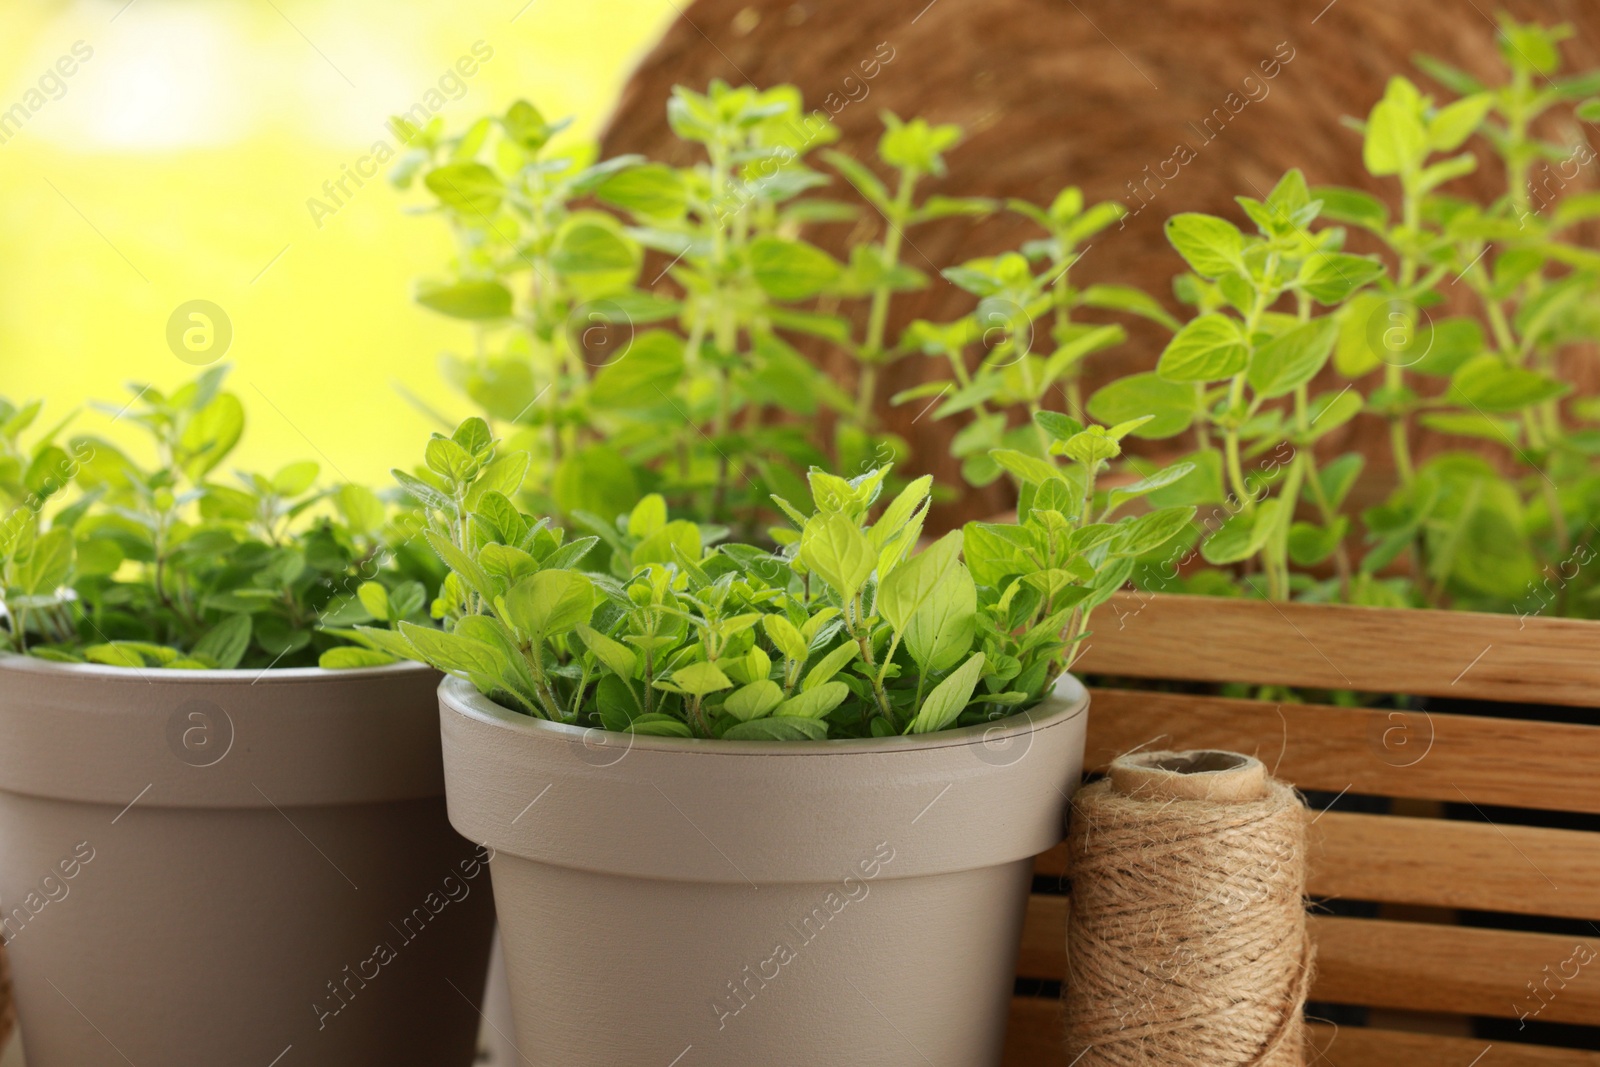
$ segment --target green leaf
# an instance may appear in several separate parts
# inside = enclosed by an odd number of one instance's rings
[[[1124,532],[1115,547],[1115,554],[1122,556],[1139,556],[1155,550],[1167,544],[1190,524],[1195,514],[1193,506],[1172,506],[1150,512],[1119,524]]]
[[[416,654],[433,666],[445,672],[471,675],[487,678],[497,678],[501,665],[500,654],[494,647],[463,636],[403,621],[399,626],[400,632],[410,643]]]
[[[645,163],[621,171],[609,177],[596,187],[595,196],[604,202],[647,218],[663,219],[681,217],[686,210],[687,192],[683,177],[672,167],[659,163]]]
[[[477,221],[485,220],[497,212],[504,196],[504,186],[496,174],[484,164],[469,161],[450,163],[433,169],[424,177],[424,184],[446,206]]]
[[[1094,393],[1087,403],[1088,414],[1103,423],[1116,424],[1147,415],[1152,419],[1132,432],[1134,436],[1149,439],[1161,439],[1176,436],[1189,428],[1200,410],[1199,395],[1193,384],[1168,380],[1153,371],[1118,378]]]
[[[786,658],[803,662],[809,657],[809,645],[806,639],[797,628],[784,617],[779,615],[765,615],[762,621],[763,628],[776,649]]]
[[[545,570],[521,580],[508,591],[501,601],[504,621],[538,641],[570,631],[590,621],[595,604],[593,583],[586,575],[569,571]]]
[[[1353,224],[1369,230],[1384,232],[1388,227],[1389,209],[1377,198],[1363,191],[1340,187],[1320,187],[1313,194],[1323,202],[1322,217],[1332,221]]]
[[[361,641],[367,647],[386,652],[400,659],[423,660],[416,647],[405,635],[397,631],[357,625],[353,630],[330,630],[330,632],[348,639]]]
[[[252,630],[252,618],[246,614],[237,614],[227,616],[198,640],[191,651],[195,657],[211,661],[220,669],[232,669],[238,666],[249,646]]]
[[[1270,398],[1286,395],[1312,380],[1327,362],[1338,335],[1339,323],[1333,316],[1326,316],[1294,327],[1258,348],[1251,358],[1247,379],[1252,389],[1261,397]]]
[[[921,604],[905,625],[902,636],[906,649],[926,673],[937,673],[948,669],[971,649],[976,635],[977,591],[973,575],[968,568],[957,563],[943,571],[932,593]],[[964,532],[964,542],[970,540],[970,532]]]
[[[1113,509],[1130,500],[1149,494],[1178,483],[1195,471],[1197,465],[1193,462],[1179,462],[1131,483],[1113,488],[1109,495],[1108,504]]]
[[[758,284],[773,299],[786,302],[800,301],[818,295],[837,280],[842,270],[841,265],[824,251],[806,242],[767,236],[752,241],[749,251],[751,270]]]
[[[131,648],[117,643],[91,645],[84,650],[84,656],[90,662],[104,665],[121,667],[142,668],[146,666],[145,658]]]
[[[802,691],[820,687],[828,683],[830,679],[859,655],[858,645],[847,641],[832,650],[815,664],[806,674],[801,683]]]
[[[71,573],[74,559],[74,543],[71,529],[54,528],[38,536],[25,562],[17,568],[17,583],[22,593],[28,596],[50,596],[67,581]]]
[[[687,724],[665,715],[645,715],[634,719],[628,728],[629,732],[639,735],[692,738],[694,734]]]
[[[1002,469],[1014,475],[1024,484],[1037,485],[1062,478],[1059,469],[1053,463],[1035,456],[1012,449],[991,449],[988,454]]]
[[[1484,355],[1467,362],[1452,377],[1449,396],[1453,400],[1490,412],[1516,411],[1541,402],[1562,397],[1572,389],[1570,385],[1533,370],[1506,365],[1495,355]]]
[[[386,511],[384,504],[369,488],[351,483],[339,486],[333,496],[334,503],[353,533],[360,535],[370,535],[380,529],[385,521]]]
[[[530,455],[524,451],[512,451],[499,455],[477,473],[464,499],[468,508],[478,508],[491,492],[507,499],[517,493],[523,482],[530,464]],[[502,531],[509,534],[509,528]]]
[[[1173,332],[1180,328],[1180,323],[1154,298],[1140,289],[1128,286],[1103,284],[1096,284],[1088,287],[1079,294],[1078,301],[1083,306],[1127,312],[1157,322]]]
[[[1214,279],[1241,267],[1244,239],[1238,228],[1224,219],[1200,213],[1181,213],[1170,218],[1164,226],[1167,238],[1195,272],[1205,278]]]
[[[685,365],[683,340],[666,330],[650,330],[637,335],[627,349],[601,368],[592,382],[590,396],[592,402],[599,408],[644,408],[669,402],[684,372]]]
[[[640,497],[638,481],[633,467],[621,453],[609,445],[594,444],[569,453],[557,468],[552,491],[558,508],[564,513],[589,512],[609,519],[629,512]]]
[[[1251,558],[1269,541],[1284,513],[1282,500],[1274,498],[1262,502],[1253,512],[1240,512],[1235,514],[1202,545],[1202,554],[1207,561],[1216,565],[1235,563]]]
[[[427,592],[420,581],[410,580],[398,584],[388,598],[391,619],[397,620],[411,616],[421,609],[427,598]]]
[[[876,609],[897,632],[904,633],[912,617],[943,584],[948,570],[957,566],[962,540],[961,531],[952,531],[920,553],[913,556],[891,572],[880,584],[876,600]]]
[[[1348,422],[1362,411],[1364,404],[1363,395],[1349,387],[1343,390],[1321,393],[1313,399],[1308,410],[1310,430],[1296,436],[1299,443],[1310,443]]]
[[[711,662],[698,661],[679,668],[673,672],[667,682],[656,681],[657,688],[669,686],[688,695],[702,697],[712,693],[731,688],[734,684],[720,668]]]
[[[748,721],[762,717],[772,712],[784,702],[783,688],[775,682],[767,679],[760,679],[737,689],[725,699],[723,711],[743,721]]]
[[[473,590],[490,601],[499,594],[500,589],[478,561],[457,546],[447,537],[436,531],[426,531],[425,539],[442,561]]]
[[[417,303],[450,317],[469,320],[484,320],[504,318],[512,314],[513,298],[509,289],[499,281],[481,280],[451,283],[443,282],[418,282],[414,297]]]
[[[1435,152],[1447,152],[1456,150],[1476,131],[1488,114],[1494,102],[1494,97],[1488,93],[1480,93],[1456,101],[1437,111],[1429,121],[1427,131],[1429,146]]]
[[[586,624],[579,624],[574,628],[584,644],[608,670],[624,679],[634,679],[637,668],[637,657],[634,651],[623,644],[595,630]]]
[[[350,646],[340,646],[323,651],[320,655],[318,665],[325,669],[349,669],[380,666],[396,662],[395,658],[385,653],[370,649]]]
[[[200,410],[185,429],[180,440],[182,450],[189,455],[183,462],[183,467],[191,479],[198,481],[200,477],[220,464],[233,449],[242,435],[245,419],[242,403],[233,394],[223,393],[217,395]]]
[[[838,170],[865,199],[881,209],[890,206],[891,198],[882,181],[864,165],[841,152],[831,150],[822,154],[828,163]]]
[[[770,716],[747,722],[737,723],[727,729],[721,736],[726,740],[757,741],[817,741],[827,739],[827,724],[815,719],[787,716],[779,718]]]
[[[841,704],[850,696],[850,689],[844,682],[828,681],[802,691],[781,702],[772,713],[776,717],[788,717],[814,719],[821,719]]]
[[[985,662],[984,652],[976,652],[930,692],[925,698],[922,707],[905,731],[909,734],[921,734],[939,731],[955,723],[971,698],[980,676]]]
[[[1369,114],[1363,148],[1363,160],[1368,172],[1375,176],[1395,175],[1419,169],[1428,149],[1428,138],[1416,106],[1410,101],[1415,93],[1414,87],[1409,95],[1395,92],[1395,82],[1405,82],[1397,77],[1391,81],[1389,94],[1375,105]]]
[[[806,567],[821,578],[845,601],[853,599],[871,576],[878,558],[867,537],[854,520],[839,512],[829,512],[815,516],[807,522],[801,536],[799,558]]]
[[[1338,304],[1349,298],[1353,293],[1382,276],[1385,271],[1382,263],[1370,257],[1344,253],[1322,252],[1309,257],[1304,266],[1298,285],[1317,302],[1326,305]]]
[[[611,216],[593,212],[574,215],[559,230],[551,257],[552,264],[559,273],[569,276],[607,276],[620,275],[630,278],[637,270],[642,254],[636,244],[629,240]]]
[[[678,553],[691,560],[698,561],[702,554],[702,535],[699,526],[686,520],[671,520],[659,529],[643,538],[635,545],[630,554],[630,563],[635,568],[652,563],[674,564],[678,562]]]
[[[1335,512],[1342,507],[1346,497],[1357,481],[1365,465],[1365,458],[1357,453],[1349,453],[1338,457],[1322,466],[1317,475],[1323,494]]]
[[[1349,520],[1347,516],[1338,516],[1332,526],[1324,527],[1307,522],[1294,522],[1290,530],[1287,545],[1290,558],[1300,566],[1309,567],[1321,564],[1333,554],[1348,532]]]
[[[1157,374],[1165,380],[1175,382],[1209,382],[1229,378],[1245,370],[1249,361],[1249,353],[1237,322],[1220,313],[1208,313],[1200,316],[1185,325],[1167,346],[1158,361]]]
[[[1520,439],[1522,424],[1511,417],[1499,418],[1474,412],[1427,412],[1419,416],[1419,423],[1429,429],[1452,435],[1467,436],[1503,444],[1510,443],[1514,445]]]
[[[427,443],[425,449],[425,460],[429,469],[449,481],[458,483],[467,481],[477,472],[478,462],[470,452],[452,439],[435,434]]]

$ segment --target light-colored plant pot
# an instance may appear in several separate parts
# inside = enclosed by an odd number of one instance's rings
[[[460,680],[447,678],[439,688],[450,818],[460,832],[495,849],[493,880],[510,981],[518,1051],[532,1064],[566,1067],[844,1067],[992,1067],[999,1062],[1033,857],[1062,840],[1065,811],[1081,772],[1088,695],[1068,677],[1039,708],[999,723],[913,738],[802,743],[716,742],[610,734],[541,722],[499,707]]]
[[[433,672],[410,664],[361,670],[165,671],[71,665],[0,656],[0,914],[28,1067],[288,1067],[408,1064],[466,1067],[472,1060],[493,918],[490,889],[478,848],[455,834],[446,820]]]

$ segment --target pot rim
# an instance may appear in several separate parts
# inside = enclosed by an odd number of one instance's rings
[[[0,652],[0,670],[13,670],[91,678],[167,684],[208,684],[246,682],[252,685],[263,682],[275,685],[312,683],[338,679],[358,679],[413,672],[425,673],[434,670],[428,665],[408,660],[368,667],[331,669],[316,667],[199,670],[125,667],[91,663],[71,663],[44,659],[21,653]]]
[[[882,738],[843,738],[814,741],[748,741],[637,735],[551,722],[508,709],[480,693],[468,680],[447,674],[440,684],[439,693],[454,712],[500,729],[580,745],[597,732],[626,739],[630,750],[729,756],[880,755],[990,744],[1071,721],[1087,711],[1090,696],[1080,680],[1065,671],[1041,701],[1026,709],[988,723],[918,735],[899,735]]]

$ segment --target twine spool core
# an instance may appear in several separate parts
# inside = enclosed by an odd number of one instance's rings
[[[1152,799],[1187,800],[1231,803],[1260,798],[1267,795],[1266,766],[1253,757],[1223,750],[1196,750],[1184,752],[1153,751],[1120,756],[1110,764],[1109,776],[1113,789],[1124,795]]]

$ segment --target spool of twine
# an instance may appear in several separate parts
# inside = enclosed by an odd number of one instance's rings
[[[1107,779],[1081,789],[1074,799],[1070,837],[1072,889],[1065,996],[1068,1059],[1080,1067],[1304,1067],[1303,1006],[1313,966],[1305,919],[1305,832],[1301,800],[1291,787],[1270,778],[1260,761],[1235,752],[1143,752],[1114,760]]]

